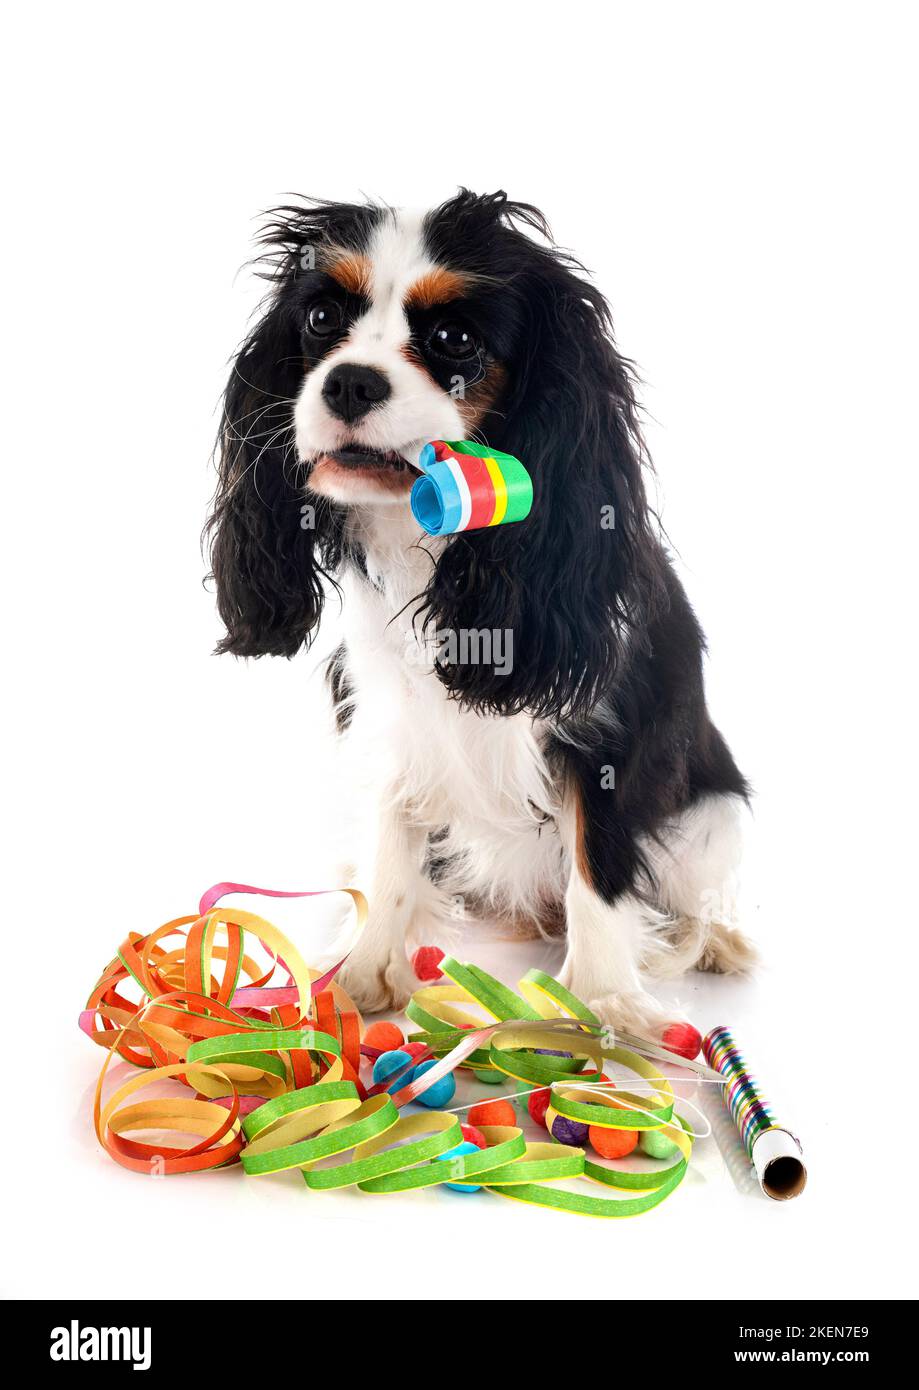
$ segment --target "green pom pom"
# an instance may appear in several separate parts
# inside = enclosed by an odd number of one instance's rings
[[[647,1130],[640,1133],[639,1146],[642,1152],[651,1157],[659,1159],[668,1159],[677,1152],[677,1146],[668,1136],[667,1132],[663,1130]]]
[[[500,1084],[506,1079],[502,1072],[495,1070],[477,1070],[472,1073],[476,1079],[483,1084],[494,1085]]]

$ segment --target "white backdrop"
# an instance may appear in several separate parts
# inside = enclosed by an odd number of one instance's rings
[[[433,1256],[446,1292],[556,1296],[551,1251],[563,1252],[570,1296],[663,1296],[730,1288],[740,1295],[915,1295],[915,1262],[902,1241],[901,1174],[916,1138],[910,1096],[915,1006],[913,546],[916,452],[912,408],[916,381],[915,37],[912,6],[889,4],[466,4],[239,5],[51,6],[7,20],[11,59],[0,98],[10,146],[4,173],[5,589],[5,766],[7,1102],[17,1110],[3,1147],[7,1294],[194,1294],[193,1274],[177,1276],[167,1231],[237,1228],[275,1271],[265,1297],[306,1293],[317,1240],[325,1273],[350,1280],[350,1252],[405,1291]],[[536,202],[612,299],[621,348],[640,365],[663,516],[711,643],[708,682],[712,710],[757,791],[746,892],[747,925],[763,946],[764,968],[752,984],[692,978],[676,990],[702,1028],[727,1020],[747,1045],[767,1089],[802,1134],[812,1169],[807,1195],[783,1207],[736,1193],[710,1143],[696,1174],[666,1206],[636,1223],[585,1222],[490,1199],[309,1197],[297,1178],[249,1182],[238,1172],[155,1183],[119,1170],[94,1146],[87,1097],[101,1055],[75,1031],[77,1009],[122,936],[192,909],[203,886],[223,877],[292,888],[326,883],[334,772],[313,656],[245,664],[210,656],[219,630],[198,544],[213,480],[208,460],[227,362],[261,291],[245,271],[255,215],[290,191],[418,205],[449,196],[459,183]],[[534,955],[474,939],[469,948],[512,980]],[[128,1232],[144,1253],[131,1272],[89,1252]],[[269,913],[311,954],[315,920],[302,908]],[[233,1269],[215,1260],[207,1291],[234,1291]]]

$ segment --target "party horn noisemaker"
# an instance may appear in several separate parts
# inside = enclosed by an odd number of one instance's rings
[[[423,474],[413,485],[410,500],[413,516],[429,535],[445,535],[523,520],[530,513],[533,497],[532,481],[524,466],[514,456],[468,441],[436,441],[424,445],[417,463]]]
[[[703,1040],[703,1054],[709,1065],[725,1079],[722,1090],[724,1103],[732,1117],[756,1172],[762,1191],[774,1200],[787,1200],[800,1194],[806,1185],[807,1175],[800,1143],[791,1132],[776,1123],[766,1103],[762,1098],[729,1029],[719,1026],[711,1030]]]

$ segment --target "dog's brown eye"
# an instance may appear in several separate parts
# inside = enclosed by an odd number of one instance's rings
[[[307,319],[309,330],[312,334],[319,337],[328,336],[333,333],[339,331],[342,325],[342,307],[333,300],[320,300],[311,306]]]
[[[471,331],[459,322],[451,321],[444,321],[435,328],[429,340],[429,344],[433,351],[443,357],[453,360],[464,360],[476,356],[479,350],[479,341]]]

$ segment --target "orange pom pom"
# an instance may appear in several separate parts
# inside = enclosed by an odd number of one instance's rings
[[[471,1107],[468,1116],[469,1123],[473,1126],[515,1126],[517,1122],[516,1115],[512,1103],[507,1100],[496,1100],[487,1102],[481,1102]]]
[[[589,1142],[598,1155],[611,1159],[624,1157],[633,1151],[638,1145],[638,1131],[606,1128],[599,1126],[590,1126],[588,1133]]]
[[[375,1048],[383,1052],[401,1049],[404,1043],[404,1038],[402,1032],[394,1023],[386,1021],[373,1022],[367,1029],[363,1041],[367,1046]]]

